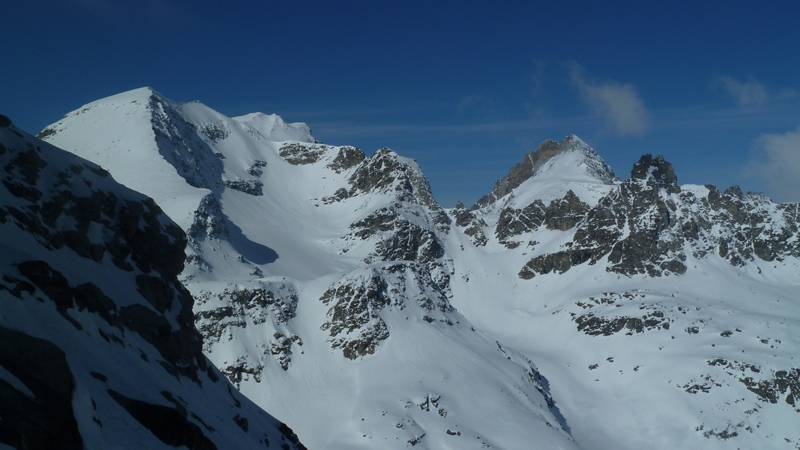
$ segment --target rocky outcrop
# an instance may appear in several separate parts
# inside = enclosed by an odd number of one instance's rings
[[[331,147],[323,145],[300,143],[292,143],[284,146],[279,149],[279,155],[292,165],[304,165],[313,164],[317,162],[329,151]]]
[[[418,204],[424,206],[434,225],[442,232],[446,232],[449,225],[449,217],[433,197],[429,183],[416,164],[412,161],[401,157],[388,148],[378,150],[375,154],[361,162],[349,179],[350,188],[347,193],[348,197],[369,193],[390,192],[401,202],[411,205]]]
[[[259,180],[252,180],[239,179],[235,180],[225,180],[224,184],[228,188],[256,196],[260,196],[263,195],[263,183]]]
[[[364,161],[366,157],[363,151],[355,147],[347,146],[340,147],[336,157],[326,166],[338,173],[341,173],[355,167]]]
[[[20,383],[16,386],[0,381],[0,442],[19,449],[30,448],[84,449],[83,441],[75,418],[72,411],[72,398],[75,387],[75,382],[64,352],[55,344],[22,332],[0,326],[0,366],[9,372]]]
[[[184,178],[189,185],[214,191],[219,191],[223,185],[222,175],[223,165],[219,155],[214,152],[204,139],[208,139],[213,142],[227,137],[227,131],[220,125],[207,126],[201,129],[184,118],[181,112],[181,106],[166,99],[159,94],[151,91],[147,107],[151,114],[151,125],[159,152],[177,171],[180,176]]]
[[[583,153],[582,162],[587,168],[588,172],[598,179],[610,184],[616,179],[613,170],[587,145],[576,136],[570,134],[561,143],[550,140],[544,141],[537,150],[525,155],[524,159],[510,170],[507,176],[497,181],[491,193],[478,200],[471,210],[478,209],[492,204],[509,194],[523,183],[535,175],[541,167],[556,156],[563,153],[576,150]]]
[[[450,212],[450,214],[454,221],[456,227],[462,228],[465,235],[469,236],[472,243],[478,247],[486,245],[488,240],[482,229],[487,226],[485,221],[477,217],[464,207],[463,203],[459,201],[456,205]]]
[[[659,156],[644,155],[634,167],[630,178],[614,189],[594,207],[587,211],[582,207],[569,206],[570,202],[563,203],[567,208],[566,213],[554,211],[551,219],[556,227],[577,223],[574,238],[563,251],[536,256],[519,272],[521,278],[531,278],[537,274],[562,273],[575,265],[607,261],[609,271],[625,275],[644,274],[655,276],[685,273],[687,255],[701,258],[717,254],[737,266],[757,258],[767,261],[800,255],[800,244],[797,239],[797,204],[776,205],[758,194],[742,194],[738,188],[732,188],[721,194],[713,185],[700,189],[681,190],[672,165]],[[558,217],[571,217],[566,223]]]
[[[516,248],[520,243],[513,239],[522,234],[536,231],[543,226],[551,230],[565,231],[573,228],[584,218],[589,209],[589,205],[581,201],[572,190],[568,190],[563,198],[551,201],[547,207],[539,198],[521,210],[511,207],[503,208],[500,212],[500,216],[495,228],[495,235],[500,242],[509,248]]]
[[[0,270],[0,297],[3,301],[0,334],[0,443],[20,448],[94,448],[138,445],[154,448],[184,446],[209,449],[232,445],[238,448],[277,445],[286,448],[303,448],[290,430],[232,390],[202,353],[202,338],[194,326],[193,298],[176,278],[183,268],[186,235],[150,199],[118,184],[101,168],[21,132],[9,122],[0,129]]]
[[[195,322],[204,337],[204,351],[213,352],[216,346],[238,337],[249,327],[265,327],[272,331],[256,339],[255,346],[261,349],[258,355],[248,354],[234,355],[220,370],[237,386],[251,377],[256,381],[260,381],[262,372],[271,364],[277,363],[284,371],[289,370],[294,355],[298,348],[303,346],[303,341],[292,329],[290,321],[295,315],[298,297],[294,289],[284,283],[262,280],[246,285],[229,285],[219,292],[201,291],[196,294]]]
[[[387,312],[403,310],[416,320],[429,323],[439,322],[449,325],[454,324],[451,315],[454,310],[439,286],[433,282],[424,265],[409,262],[377,266],[347,275],[331,286],[319,300],[330,307],[327,314],[328,321],[322,325],[321,329],[329,332],[332,349],[340,349],[347,359],[355,359],[375,353],[380,343],[390,337],[390,327],[386,324],[390,317]]]

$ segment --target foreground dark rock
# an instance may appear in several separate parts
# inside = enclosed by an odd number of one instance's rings
[[[304,448],[290,430],[236,392],[202,354],[202,338],[194,326],[193,299],[176,278],[182,270],[187,237],[150,199],[117,184],[103,169],[21,132],[5,116],[0,117],[0,283],[0,442],[18,448],[177,448]]]

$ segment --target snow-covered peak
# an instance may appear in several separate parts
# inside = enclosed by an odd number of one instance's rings
[[[285,141],[296,141],[312,143],[318,142],[312,135],[310,127],[305,123],[301,122],[293,123],[286,123],[278,114],[265,114],[260,112],[256,112],[232,118],[235,120],[251,127],[256,130],[267,139],[280,142]]]
[[[588,145],[575,135],[570,135],[560,142],[549,140],[543,142],[536,151],[526,154],[522,162],[513,167],[507,176],[497,182],[492,192],[479,200],[471,209],[477,209],[491,205],[504,198],[504,204],[511,202],[517,207],[523,207],[537,199],[547,202],[563,197],[570,189],[583,200],[593,203],[608,191],[618,180],[610,166]]]
[[[152,199],[119,184],[107,171],[79,157],[33,137],[14,126],[7,117],[0,115],[0,240],[0,404],[3,410],[0,437],[1,448],[268,448],[305,449],[291,429],[252,404],[229,384],[202,353],[202,338],[193,324],[192,297],[176,277],[183,267],[185,235]]]

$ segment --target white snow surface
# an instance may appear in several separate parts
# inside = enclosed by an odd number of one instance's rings
[[[138,268],[123,270],[111,261],[108,251],[97,261],[81,255],[63,244],[48,242],[8,212],[15,208],[36,213],[40,204],[56,202],[73,211],[81,209],[71,201],[100,191],[121,202],[142,202],[146,197],[119,184],[98,166],[31,136],[12,125],[0,127],[0,164],[12,181],[0,188],[0,285],[0,327],[51,342],[63,352],[73,378],[72,409],[85,448],[145,448],[149,449],[176,448],[158,439],[109,395],[112,390],[132,399],[167,408],[175,408],[166,395],[180,400],[187,423],[200,427],[207,437],[220,448],[277,448],[284,439],[278,428],[280,423],[237,392],[216,368],[210,367],[208,372],[197,370],[197,381],[164,369],[170,365],[156,347],[126,325],[110,323],[125,307],[134,306],[152,311],[152,307],[137,291],[136,276],[144,273]],[[14,286],[27,282],[17,265],[32,261],[45,262],[73,287],[91,283],[114,304],[110,319],[104,319],[90,307],[72,305],[60,314],[51,295],[29,283],[19,295],[13,294]],[[43,161],[33,183],[42,195],[33,202],[11,191],[15,170],[22,170],[13,159],[28,149]],[[30,398],[40,384],[37,380],[21,380],[0,365],[0,380]],[[110,239],[114,231],[94,220],[89,228],[90,239],[96,244]],[[179,328],[176,317],[182,309],[176,300],[162,315],[174,329]],[[53,226],[58,233],[76,229],[68,214],[60,214]],[[133,145],[130,157],[155,171],[162,169],[156,162],[143,157]],[[108,131],[109,122],[102,122],[98,116],[96,123],[110,136],[124,136],[136,143],[144,142],[135,133],[117,134]],[[237,416],[249,419],[249,432],[232,420]],[[157,218],[162,226],[174,226],[167,216],[160,214]],[[133,102],[139,96],[129,93],[120,97],[120,101]],[[116,108],[112,105],[103,105],[101,116]],[[71,183],[67,198],[63,197],[65,183]],[[143,118],[130,114],[132,123],[137,124]],[[160,189],[170,184],[162,180],[156,187]],[[81,210],[79,214],[91,215],[93,211]],[[271,438],[272,447],[265,443]]]
[[[455,224],[436,222],[437,206],[425,199],[431,193],[415,186],[411,198],[399,194],[406,180],[422,176],[417,164],[386,150],[344,169],[335,164],[347,148],[317,143],[305,124],[285,124],[278,116],[256,113],[230,119],[199,103],[176,104],[145,88],[90,103],[45,130],[46,140],[104,166],[121,183],[152,197],[186,232],[192,229],[201,200],[210,194],[218,201],[227,234],[197,236],[182,278],[197,300],[198,327],[215,335],[204,344],[209,358],[235,380],[242,392],[292,428],[310,449],[390,448],[498,448],[667,449],[800,448],[800,414],[784,392],[773,404],[744,383],[770,383],[777,373],[800,367],[800,261],[793,257],[768,262],[756,258],[737,268],[718,255],[687,256],[685,274],[656,277],[613,274],[606,260],[524,280],[517,273],[533,256],[555,252],[570,244],[575,231],[539,230],[520,235],[519,242],[537,242],[508,249],[493,234],[502,207],[524,208],[538,198],[546,205],[571,191],[592,207],[620,186],[597,178],[586,165],[585,142],[553,158],[500,202],[475,212],[489,241],[479,247]],[[431,261],[390,261],[375,256],[392,231],[361,232],[355,225],[379,211],[391,211],[397,219],[430,231],[442,245],[443,255]],[[332,336],[336,301],[324,301],[327,292],[342,286],[368,286],[379,278],[387,304],[365,304],[365,323],[346,334]],[[589,313],[605,319],[642,318],[658,311],[670,326],[595,336],[577,330],[575,317]],[[385,167],[397,162],[407,176],[361,193],[350,181],[370,161]],[[350,360],[335,342],[367,330],[389,333],[371,352]],[[259,291],[266,302],[237,303],[234,293]],[[236,180],[260,186],[260,196],[229,187]],[[699,197],[708,196],[708,187],[686,185],[681,189]],[[234,312],[221,320],[213,314],[226,309]],[[433,281],[448,278],[445,290]],[[426,298],[438,306],[426,308]]]

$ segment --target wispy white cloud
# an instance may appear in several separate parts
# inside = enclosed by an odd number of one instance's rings
[[[481,95],[474,94],[462,98],[457,107],[457,112],[460,114],[474,113],[479,114],[492,114],[497,110],[497,106],[496,102],[489,98]]]
[[[754,142],[754,160],[752,164],[753,174],[762,179],[771,189],[776,201],[800,201],[800,128],[781,134],[763,134]]]
[[[752,78],[745,82],[740,81],[727,76],[722,76],[717,79],[717,84],[721,87],[724,92],[735,99],[739,106],[763,108],[769,98],[767,91],[763,84]]]
[[[772,102],[787,100],[800,97],[800,93],[792,89],[785,89],[778,91],[774,91],[768,88],[756,79],[751,77],[746,81],[741,81],[728,76],[721,76],[716,79],[715,85],[729,96],[736,100],[738,105],[745,108],[751,108],[762,109]]]
[[[639,136],[644,134],[650,126],[650,115],[636,88],[628,83],[621,84],[614,81],[599,83],[586,78],[584,69],[576,62],[570,62],[568,65],[571,81],[595,113],[601,115],[612,130],[622,136]]]

